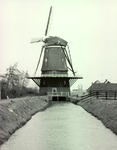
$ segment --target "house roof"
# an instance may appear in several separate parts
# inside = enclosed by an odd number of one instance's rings
[[[108,83],[93,83],[88,90],[102,91],[117,91],[117,83],[112,83],[106,82]]]

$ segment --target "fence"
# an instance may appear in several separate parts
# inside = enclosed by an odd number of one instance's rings
[[[86,99],[86,98],[94,96],[98,98],[102,98],[107,100],[108,99],[112,99],[116,100],[117,98],[117,92],[115,91],[91,91],[86,95],[81,96],[81,100]]]

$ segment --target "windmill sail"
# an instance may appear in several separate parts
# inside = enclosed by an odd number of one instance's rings
[[[33,38],[32,40],[31,38],[31,43],[34,43],[43,42],[43,38]]]
[[[44,41],[47,37],[49,27],[50,21],[52,11],[52,7],[51,5],[50,9],[47,23],[45,33],[45,37],[37,38],[35,38],[31,39],[31,43],[33,43],[44,42]]]
[[[41,51],[37,65],[35,72],[35,76],[36,75],[37,69],[38,69],[41,58],[43,50],[44,47],[42,47]]]
[[[52,12],[52,7],[51,5],[50,10],[48,20],[45,32],[45,36],[47,36],[49,27],[51,14]]]

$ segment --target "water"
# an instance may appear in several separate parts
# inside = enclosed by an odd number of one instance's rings
[[[9,140],[4,144],[1,146],[0,150],[117,150],[117,136],[114,134],[108,129],[98,120],[91,115],[89,114],[79,106],[66,102],[57,102],[59,103],[54,103],[53,106],[42,112],[37,113],[27,124],[13,134]]]

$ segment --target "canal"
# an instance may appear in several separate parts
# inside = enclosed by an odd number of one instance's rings
[[[79,106],[77,106],[71,103],[67,102],[54,102],[52,106],[44,111],[40,112],[33,116],[31,120],[25,125],[20,129],[15,132],[7,142],[0,147],[0,150],[117,150],[117,136],[114,134],[102,124],[102,123]]]

